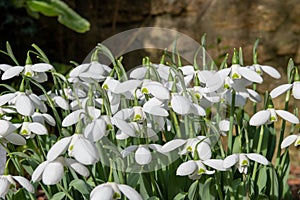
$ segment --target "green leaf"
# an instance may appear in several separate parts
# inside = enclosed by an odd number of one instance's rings
[[[72,187],[74,188],[78,191],[84,196],[87,196],[85,195],[89,196],[91,189],[89,185],[87,184],[86,183],[86,182],[80,179],[76,179],[72,181],[71,182],[69,185],[69,191]]]
[[[265,166],[261,168],[258,173],[258,177],[257,181],[258,191],[260,193],[262,193],[263,189],[266,187],[267,179],[268,178],[267,175],[267,170],[266,166]]]
[[[8,41],[7,40],[6,45],[7,52],[10,57],[15,63],[16,65],[20,65],[19,64],[17,60],[14,55],[10,45]]]
[[[188,191],[188,199],[192,200],[197,199],[198,199],[197,196],[198,182],[199,181],[195,181],[190,187]]]
[[[18,191],[12,195],[12,200],[15,200],[26,199],[26,196],[23,188],[19,188],[21,189],[18,189]]]
[[[279,194],[279,186],[278,177],[276,172],[274,168],[269,168],[269,177],[270,179],[268,185],[270,186],[270,190],[269,194],[271,198],[271,199],[275,199],[278,198]]]
[[[186,193],[180,192],[182,193],[178,193],[173,199],[174,200],[184,200],[187,195],[187,193]]]
[[[42,57],[41,58],[42,61],[46,63],[50,63],[49,60],[46,55],[36,44],[32,44],[32,47],[35,48]]]
[[[64,198],[65,197],[65,193],[63,192],[60,192],[56,193],[56,194],[52,196],[51,200],[60,200]]]
[[[78,14],[65,3],[63,1],[59,0],[52,0],[48,1],[28,0],[27,5],[31,10],[42,13],[44,15],[51,17],[58,17],[58,19],[57,19],[60,23],[73,30],[80,33],[84,33],[90,29],[90,23],[85,19]]]
[[[290,58],[288,63],[287,70],[288,82],[290,83],[293,78],[292,76],[292,72],[294,67],[294,63],[292,58]]]

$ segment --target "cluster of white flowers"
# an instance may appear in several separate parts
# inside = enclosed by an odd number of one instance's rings
[[[51,185],[59,183],[64,176],[65,167],[76,172],[83,177],[87,177],[91,174],[87,166],[100,162],[101,151],[97,145],[104,138],[108,138],[114,142],[123,141],[134,141],[116,149],[122,159],[133,154],[135,163],[142,168],[159,158],[153,154],[168,156],[170,152],[177,151],[180,156],[187,158],[178,166],[176,174],[180,176],[188,176],[192,180],[199,179],[204,174],[211,175],[218,171],[230,170],[231,166],[236,166],[240,173],[247,174],[250,164],[249,159],[267,166],[269,162],[260,152],[252,153],[245,153],[241,152],[230,154],[223,158],[217,157],[212,153],[213,146],[210,136],[206,134],[203,126],[210,117],[206,111],[217,104],[226,104],[237,107],[245,105],[247,99],[256,102],[262,101],[260,96],[255,90],[248,88],[252,83],[263,83],[262,71],[275,78],[280,78],[278,71],[272,67],[260,65],[244,66],[234,63],[231,67],[218,70],[202,70],[190,65],[177,67],[160,64],[145,63],[144,66],[132,70],[128,76],[121,73],[118,66],[113,69],[96,61],[76,66],[64,81],[64,88],[55,89],[43,94],[36,95],[30,86],[32,80],[37,84],[47,81],[47,72],[51,72],[55,69],[49,64],[41,63],[23,66],[0,65],[2,72],[2,81],[21,75],[22,79],[22,86],[19,91],[12,91],[0,94],[0,136],[1,174],[5,173],[3,169],[6,162],[6,157],[2,155],[8,143],[16,145],[25,145],[27,140],[31,139],[37,135],[49,135],[49,125],[56,127],[58,122],[56,116],[52,117],[47,110],[53,105],[61,109],[64,117],[61,123],[62,128],[65,132],[59,136],[59,140],[48,150],[45,160],[39,164],[32,175],[32,182],[42,181],[45,185]],[[96,186],[90,195],[90,199],[118,199],[122,193],[129,199],[143,199],[133,188],[126,185],[110,182]],[[277,121],[277,115],[290,122],[295,124],[299,123],[297,116],[284,110],[275,109],[272,105],[265,110],[259,111],[251,117],[249,123],[253,126],[259,126]],[[19,182],[28,192],[34,192],[34,188],[27,179],[18,176],[2,175],[0,179],[0,196],[4,197],[8,191],[11,184],[16,185],[15,181]],[[277,87],[269,95],[274,98],[291,89],[295,98],[300,99],[300,88],[299,79],[294,82]],[[219,135],[230,131],[230,122],[226,119],[219,119],[217,129]],[[285,148],[294,142],[299,146],[300,136],[296,135],[290,135],[282,142],[281,147]],[[165,137],[169,132],[173,139],[169,140]],[[17,123],[13,118],[19,118]],[[188,128],[183,130],[182,126]]]

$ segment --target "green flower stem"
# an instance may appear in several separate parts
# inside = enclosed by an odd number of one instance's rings
[[[236,94],[234,90],[232,92],[232,99],[230,111],[230,124],[228,136],[228,148],[227,155],[231,155],[233,146],[232,147],[233,143],[233,130],[234,120],[235,104],[235,100]]]
[[[64,187],[59,183],[57,183],[58,188],[62,190],[70,200],[74,200],[74,199]]]
[[[264,125],[262,125],[260,131],[258,145],[256,153],[260,154],[259,153],[261,152],[261,148],[263,139],[264,131]],[[258,164],[259,163],[255,162],[253,170],[252,179],[254,181],[255,181],[256,175]]]
[[[50,187],[49,185],[46,189],[45,185],[40,182],[40,184],[39,184],[44,192],[45,192],[45,196],[46,194],[47,199],[51,199],[52,197],[52,192]]]
[[[22,170],[19,162],[16,157],[12,154],[11,153],[9,149],[8,149],[6,145],[3,144],[1,140],[0,139],[0,144],[5,150],[7,154],[7,155],[11,158],[7,160],[5,168],[5,173],[7,172],[8,175],[8,164],[9,160],[12,160],[13,163],[20,175],[23,176],[24,174]]]
[[[44,147],[46,145],[43,145],[43,141],[41,136],[37,135],[36,134],[38,144],[40,147],[39,148],[41,151],[45,159],[47,157],[46,152],[45,154]]]
[[[169,110],[172,120],[173,118],[173,122],[175,130],[179,138],[182,138],[182,134],[180,128],[180,127],[177,116],[173,110],[171,108],[170,111]]]
[[[281,148],[280,146],[283,140],[286,124],[286,121],[283,119],[282,118],[282,123],[281,128],[280,135],[278,143],[277,152],[276,161],[276,165],[274,166],[279,167],[280,162],[281,158]],[[286,110],[287,111],[289,106],[290,94],[290,90],[286,93],[285,104],[284,110]]]

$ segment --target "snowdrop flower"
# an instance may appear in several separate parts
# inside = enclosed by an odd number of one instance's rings
[[[177,169],[176,174],[176,175],[183,176],[189,176],[189,178],[193,180],[200,179],[202,174],[205,174],[210,175],[215,173],[215,170],[207,170],[206,166],[205,165],[209,166],[217,170],[222,171],[226,171],[226,170],[223,166],[223,160],[214,159],[210,159],[205,161],[197,160],[190,160],[181,164],[180,165]]]
[[[122,153],[123,158],[126,157],[135,151],[135,161],[140,165],[145,165],[149,164],[152,160],[152,156],[150,151],[149,148],[155,151],[160,152],[160,150],[161,146],[157,144],[145,144],[143,145],[133,145],[128,147],[123,150],[122,149],[121,155]]]
[[[270,92],[270,96],[273,98],[275,98],[291,89],[292,89],[292,95],[293,95],[295,99],[300,99],[300,81],[296,81],[291,84],[284,84],[279,86],[275,88]]]
[[[10,93],[0,96],[0,106],[1,106],[7,103],[11,105],[14,105],[18,113],[25,116],[30,116],[34,114],[35,109],[39,109],[41,112],[45,112],[47,111],[47,107],[46,106],[37,95],[28,90],[24,91],[26,92],[20,92],[18,91],[14,93]]]
[[[16,130],[22,125],[20,124],[12,124],[11,122],[4,120],[0,120],[0,140],[4,142],[4,143],[8,143],[9,142],[16,145],[24,145],[26,144],[26,140],[23,137],[16,133]]]
[[[35,112],[32,116],[32,121],[35,122],[42,124],[45,124],[46,121],[49,125],[54,126],[56,125],[56,122],[54,118],[49,114],[45,113],[41,113]]]
[[[79,65],[73,69],[71,71],[69,74],[69,81],[72,82],[83,81],[88,83],[93,82],[95,80],[99,82],[104,80],[108,75],[111,70],[111,68],[107,66],[96,61],[92,61],[91,63],[86,63]]]
[[[163,100],[169,100],[170,98],[170,93],[167,88],[160,83],[155,81],[145,80],[144,81],[141,88],[141,92],[148,95],[150,94],[158,99]]]
[[[97,199],[106,200],[111,200],[120,199],[121,197],[121,193],[122,193],[130,200],[142,200],[142,198],[140,194],[131,187],[123,184],[120,184],[112,182],[108,182],[108,183],[101,184],[94,188],[90,194],[90,199],[93,200],[99,200]]]
[[[250,69],[246,67],[243,67],[238,64],[233,64],[230,68],[226,68],[219,71],[218,72],[221,77],[225,78],[224,75],[226,76],[230,75],[229,76],[232,80],[237,79],[241,79],[243,78],[249,81],[257,83],[262,83],[263,81],[262,77],[258,74]]]
[[[32,138],[36,135],[34,134],[40,135],[44,135],[48,134],[47,128],[42,124],[37,122],[23,122],[21,127],[20,134],[24,136],[25,138],[30,139],[28,138]]]
[[[174,139],[164,144],[160,150],[161,153],[168,153],[172,151],[181,147],[184,149],[179,152],[180,155],[184,155],[190,153],[192,153],[193,158],[196,158],[201,160],[205,160],[210,159],[212,154],[210,144],[210,139],[204,136],[198,136],[198,137],[185,140],[183,139]],[[197,156],[194,154],[197,153]]]
[[[16,188],[17,183],[19,184],[27,190],[28,192],[33,193],[34,193],[34,188],[30,182],[25,178],[21,176],[3,175],[1,175],[0,178],[0,196],[1,198],[5,198],[5,196],[11,187],[12,185],[14,189],[15,188]]]
[[[266,110],[258,111],[257,113],[252,116],[249,122],[250,125],[255,126],[259,126],[265,124],[269,124],[275,121],[276,123],[277,119],[277,115],[278,115],[285,120],[290,122],[294,124],[298,124],[299,123],[299,119],[293,114],[287,111],[283,110],[277,110],[273,108],[269,108]]]
[[[64,138],[55,143],[50,149],[47,155],[47,159],[48,161],[52,161],[56,159],[59,155],[64,154],[68,149],[68,155],[75,158],[77,161],[83,164],[88,165],[94,164],[99,161],[99,153],[94,143],[84,137],[84,135],[80,134],[74,134],[74,135],[67,137]]]
[[[260,75],[264,74],[263,73],[263,72],[267,74],[276,79],[282,78],[281,77],[281,76],[279,72],[273,67],[265,65],[254,64],[250,66],[245,66],[259,74]]]
[[[53,66],[49,64],[45,63],[37,63],[37,64],[21,66],[16,66],[6,69],[2,75],[2,80],[5,80],[10,79],[21,74],[21,73],[28,77],[32,77],[35,80],[39,82],[43,82],[47,81],[47,76],[45,72],[49,71],[49,70],[53,69]]]
[[[281,146],[282,149],[287,147],[291,145],[293,142],[294,144],[294,146],[299,146],[300,144],[300,134],[296,135],[290,135],[288,136],[282,141]]]
[[[64,174],[64,168],[65,166],[70,168],[74,170],[79,174],[85,177],[89,177],[89,171],[85,166],[78,162],[73,159],[61,157],[57,157],[57,158],[51,161],[47,160],[41,163],[35,170],[32,175],[32,181],[35,182],[42,180],[45,185],[52,185],[56,184],[63,178]]]
[[[238,169],[240,173],[247,174],[250,163],[249,159],[253,161],[257,162],[264,165],[268,165],[268,160],[263,156],[259,154],[255,153],[251,153],[245,154],[246,153],[242,153],[238,154],[233,154],[229,156],[226,157],[223,164],[224,168],[229,168],[236,164]]]
[[[173,93],[172,95],[171,102],[171,106],[174,111],[175,112],[180,115],[194,114],[200,116],[205,116],[206,114],[205,110],[200,106],[197,104],[192,102],[188,97],[182,96],[178,94]]]

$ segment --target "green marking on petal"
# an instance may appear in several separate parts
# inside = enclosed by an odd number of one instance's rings
[[[113,127],[111,124],[107,124],[106,126],[106,130],[110,130],[114,128]]]
[[[195,94],[195,95],[197,99],[201,99],[202,97],[203,96],[198,93]]]
[[[189,146],[187,147],[187,151],[192,152],[192,148],[193,147]]]
[[[248,166],[248,161],[247,160],[243,160],[241,164],[243,166]]]
[[[198,175],[200,175],[206,172],[206,170],[202,168],[201,167],[198,171]]]
[[[74,145],[70,145],[69,147],[69,151],[72,151],[74,147]]]
[[[300,139],[298,139],[295,144],[295,146],[296,146],[300,145]]]
[[[31,72],[26,72],[25,76],[32,77],[33,76]]]
[[[272,116],[270,117],[270,121],[276,121],[276,117]]]
[[[30,133],[25,129],[21,131],[21,134],[24,135],[28,135]]]
[[[121,194],[116,192],[115,192],[113,196],[113,199],[120,199],[121,198]]]
[[[231,88],[230,87],[230,85],[228,84],[224,84],[224,88],[227,89]]]
[[[259,69],[255,71],[260,75],[262,74],[261,70]]]
[[[142,116],[139,114],[137,114],[135,115],[133,120],[136,121],[138,121],[142,119]]]
[[[240,79],[241,77],[239,74],[235,73],[232,75],[232,79]]]
[[[109,88],[107,84],[104,84],[102,87],[106,90],[110,89]]]
[[[147,94],[149,94],[149,92],[147,88],[142,88],[142,93]]]

